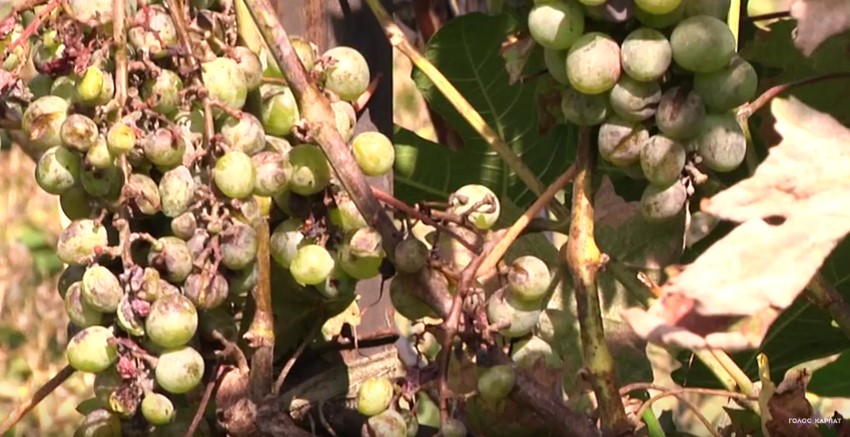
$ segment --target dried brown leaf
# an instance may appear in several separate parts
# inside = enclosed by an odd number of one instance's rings
[[[814,410],[805,396],[807,384],[810,379],[810,374],[804,370],[788,372],[783,381],[779,384],[767,403],[771,419],[765,423],[765,427],[771,437],[815,437],[820,436],[813,419]]]
[[[693,263],[662,286],[663,295],[647,312],[637,308],[627,310],[624,317],[638,334],[652,341],[691,348],[713,347],[733,350],[757,347],[774,319],[795,300],[835,246],[850,230],[850,212],[846,207],[850,202],[850,131],[829,116],[814,110],[793,99],[774,99],[772,106],[777,131],[783,138],[751,177],[703,202],[702,210],[719,218],[742,223],[738,227],[708,249]]]
[[[501,46],[500,53],[505,61],[505,67],[509,75],[509,84],[515,84],[522,78],[525,67],[532,53],[535,46],[534,40],[527,34],[511,35]]]
[[[830,37],[850,29],[850,2],[843,0],[797,0],[791,6],[790,12],[792,17],[798,21],[798,25],[794,43],[804,55],[808,56],[812,54],[818,46]]]

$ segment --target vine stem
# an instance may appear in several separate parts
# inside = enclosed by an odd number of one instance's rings
[[[387,35],[389,42],[411,60],[413,64],[433,82],[436,87],[471,126],[490,146],[502,159],[511,170],[518,175],[530,190],[538,196],[542,196],[545,191],[546,187],[525,164],[522,160],[487,123],[483,118],[468,101],[437,68],[412,46],[386,10],[378,0],[365,0]],[[557,202],[551,202],[552,211],[559,220],[565,220],[570,214],[564,206]]]
[[[832,318],[846,336],[850,339],[850,307],[835,287],[826,280],[821,273],[818,273],[810,282],[807,288],[808,296],[813,302],[821,308],[829,313]]]
[[[43,400],[66,381],[69,377],[75,373],[75,369],[67,365],[41,387],[33,393],[31,397],[20,404],[13,409],[0,424],[0,435],[5,435],[10,430],[24,417],[38,405]]]
[[[747,17],[747,21],[753,22],[758,21],[771,20],[775,19],[788,18],[790,17],[790,9],[785,11],[781,11],[770,13],[758,15],[751,16]]]
[[[747,119],[762,108],[771,100],[780,94],[792,88],[812,84],[823,81],[850,77],[850,70],[843,72],[837,72],[820,75],[806,78],[788,83],[777,85],[770,88],[765,91],[754,100],[748,104],[743,105],[738,112],[738,119]]]
[[[579,132],[579,144],[576,163],[577,173],[573,186],[572,209],[568,241],[561,249],[562,262],[567,266],[573,278],[582,345],[584,364],[592,375],[592,383],[596,395],[603,434],[618,435],[631,429],[618,389],[613,358],[608,348],[604,332],[597,279],[599,269],[605,261],[594,239],[594,208],[592,202],[592,174],[595,163],[594,152],[595,148],[590,139],[590,129],[582,127]]]
[[[200,424],[212,396],[225,373],[225,367],[217,363],[212,372],[213,379],[206,384],[206,385],[200,402],[190,425],[186,432],[184,437],[193,437]]]

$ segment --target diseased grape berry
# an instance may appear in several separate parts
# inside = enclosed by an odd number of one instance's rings
[[[46,150],[52,147],[59,146],[62,144],[60,132],[67,115],[69,108],[69,104],[67,100],[56,96],[51,95],[37,99],[28,105],[22,116],[21,123],[22,130],[28,140],[35,146],[42,150]]]
[[[164,6],[157,4],[145,8],[141,8],[134,18],[136,23],[144,23],[143,26],[132,27],[128,32],[128,40],[137,50],[148,53],[153,59],[160,59],[168,55],[167,48],[178,44],[177,32],[173,21]],[[203,83],[207,83],[206,78]]]
[[[84,328],[101,324],[103,318],[103,314],[90,306],[82,298],[82,286],[80,282],[74,282],[67,290],[64,297],[64,304],[66,313],[71,323],[81,328]]]
[[[141,411],[143,416],[147,422],[153,425],[164,425],[173,421],[175,416],[175,409],[170,399],[162,394],[154,393],[147,393],[141,403]]]
[[[735,53],[735,38],[728,26],[722,20],[709,16],[702,15],[684,19],[675,27],[670,37],[673,60],[682,68],[697,73],[707,73],[719,70],[729,64]]]
[[[407,423],[402,415],[398,412],[394,410],[385,410],[380,414],[370,417],[364,425],[364,429],[361,435],[364,437],[406,437],[408,434],[408,428]]]
[[[248,92],[258,89],[262,82],[263,72],[263,67],[258,56],[247,47],[238,46],[233,48],[232,55],[245,79],[245,85]]]
[[[114,343],[115,337],[109,329],[101,326],[90,326],[77,333],[69,342],[66,349],[66,353],[69,364],[76,370],[84,372],[97,373],[105,370],[117,360],[117,349]]]
[[[252,227],[241,223],[234,223],[223,234],[220,246],[222,264],[232,270],[240,270],[249,266],[256,259],[258,244],[257,233]]]
[[[193,200],[195,189],[195,182],[190,170],[186,167],[181,165],[174,168],[164,173],[160,180],[158,188],[161,204],[161,210],[165,216],[173,218],[183,214],[188,208]]]
[[[183,288],[185,296],[200,310],[207,310],[219,307],[225,302],[228,296],[228,281],[219,273],[202,272],[191,274],[186,280]]]
[[[534,5],[528,16],[528,26],[531,36],[537,43],[546,48],[558,50],[569,49],[573,44],[584,32],[585,25],[584,18],[584,12],[579,4],[572,2],[553,2]]]
[[[144,336],[145,332],[144,327],[144,322],[141,317],[136,311],[134,307],[134,301],[129,294],[125,294],[120,301],[116,313],[118,326],[123,330],[132,336],[139,337]]]
[[[756,71],[750,63],[736,55],[728,66],[716,71],[708,73],[699,73],[694,75],[694,92],[700,96],[708,109],[718,113],[728,111],[741,105],[755,97],[758,79]]]
[[[75,113],[67,116],[60,130],[60,137],[64,146],[71,150],[84,153],[90,149],[95,143],[99,132],[96,124],[92,119],[82,114]]]
[[[471,223],[481,230],[486,230],[491,228],[495,224],[499,217],[500,213],[500,203],[497,197],[493,191],[482,185],[474,184],[470,184],[462,187],[453,193],[451,203],[451,211],[456,214],[461,215],[467,215]]]
[[[322,83],[325,89],[331,91],[344,101],[354,101],[367,90],[370,80],[370,73],[369,66],[365,58],[356,50],[350,47],[338,46],[328,50],[321,57],[328,61],[328,65],[322,75]]]
[[[395,157],[394,147],[391,141],[384,135],[379,132],[368,131],[361,133],[354,137],[352,144],[352,151],[356,162],[365,175],[370,176],[381,176],[387,173],[392,169]]]
[[[650,138],[647,129],[640,123],[627,121],[615,115],[606,120],[599,128],[597,140],[600,156],[604,159],[619,167],[627,167],[639,161],[640,153],[644,143]]]
[[[143,143],[144,156],[153,164],[164,169],[172,168],[182,163],[186,147],[185,139],[166,128],[159,128],[145,136]]]
[[[111,74],[96,66],[90,66],[76,83],[75,92],[76,101],[84,105],[89,106],[104,105],[114,96],[114,81]]]
[[[75,283],[80,282],[86,269],[84,266],[70,265],[63,270],[57,281],[57,290],[60,296],[64,299],[69,288]]]
[[[168,349],[180,347],[189,342],[197,330],[198,324],[198,313],[192,302],[180,293],[163,295],[153,303],[145,322],[145,330],[149,339],[157,345]]]
[[[209,97],[231,109],[240,109],[244,106],[247,96],[248,89],[246,83],[246,79],[237,62],[232,59],[224,57],[220,57],[210,61],[201,64],[203,82],[209,92]]]
[[[292,167],[285,155],[278,152],[267,151],[258,153],[251,157],[256,173],[256,177],[253,191],[255,195],[262,196],[275,196],[283,193],[287,188],[292,171]]]
[[[383,412],[388,408],[393,397],[394,391],[392,382],[386,377],[371,377],[364,381],[358,389],[357,398],[357,410],[362,414],[366,416],[374,416]]]
[[[745,158],[747,145],[743,131],[734,114],[708,114],[705,118],[697,135],[690,140],[690,148],[699,154],[706,166],[718,172],[729,172],[739,167]]]
[[[193,255],[189,247],[185,241],[175,237],[161,237],[152,247],[147,260],[150,265],[156,267],[162,274],[164,279],[175,284],[179,284],[183,282],[190,273],[193,266]]]
[[[604,93],[614,87],[621,75],[620,49],[618,44],[610,37],[599,32],[591,32],[581,36],[571,47],[567,57],[567,73],[571,86],[582,93],[592,95]]]
[[[202,379],[205,369],[205,365],[202,356],[194,349],[190,347],[184,347],[167,351],[161,354],[157,363],[155,370],[155,379],[157,384],[166,391],[173,394],[182,394],[187,393],[199,385]]]
[[[289,185],[289,189],[296,194],[307,196],[317,193],[325,189],[330,182],[331,176],[331,168],[324,153],[318,146],[311,144],[301,144],[293,148],[289,154],[289,161],[292,167],[292,175]]]
[[[641,212],[644,218],[649,221],[662,221],[677,216],[684,206],[687,199],[687,190],[681,182],[675,182],[667,187],[661,187],[650,183],[644,191],[640,200],[641,208]]]
[[[96,399],[105,405],[108,405],[111,397],[124,385],[123,380],[117,371],[116,366],[111,366],[103,371],[96,374],[93,383],[93,391]]]
[[[409,238],[400,242],[395,249],[393,258],[396,269],[401,272],[410,273],[414,273],[422,269],[426,264],[430,256],[430,252],[427,246],[420,241],[414,238]]]
[[[185,212],[172,219],[170,226],[172,233],[174,236],[183,240],[188,240],[194,236],[197,228],[197,221],[195,215],[190,212]]]
[[[348,102],[339,100],[330,104],[334,113],[336,126],[337,130],[344,141],[349,141],[353,136],[356,124],[356,112],[353,106]]]
[[[122,437],[122,425],[118,415],[104,408],[100,408],[87,413],[75,431],[73,437]]]
[[[350,232],[368,226],[368,225],[356,205],[346,193],[342,192],[336,196],[336,207],[329,210],[329,218],[332,224],[338,227],[344,232]]]
[[[224,195],[230,198],[244,198],[249,196],[253,193],[256,177],[256,171],[251,158],[243,152],[235,150],[226,153],[216,161],[216,163],[213,175],[216,186]]]
[[[564,118],[568,121],[579,126],[591,126],[600,124],[608,117],[610,105],[608,96],[604,93],[591,95],[582,93],[575,89],[568,86],[563,89],[561,93],[561,108]]]
[[[686,161],[686,152],[684,147],[677,141],[669,138],[661,134],[652,137],[645,143],[640,156],[641,167],[646,178],[652,183],[661,187],[665,187],[679,180]]]
[[[546,294],[549,288],[551,277],[548,266],[543,261],[536,257],[532,256],[523,256],[514,260],[511,265],[508,275],[508,298],[513,306],[522,309],[532,310],[541,308],[540,302]]]
[[[114,166],[101,169],[97,168],[91,168],[85,169],[80,172],[80,182],[85,192],[95,198],[117,198],[120,192],[124,182],[124,175],[120,168]]]
[[[333,257],[324,247],[314,244],[308,244],[299,248],[290,264],[290,271],[295,281],[303,285],[317,285],[323,283],[331,274],[334,270],[336,264]]]
[[[363,228],[356,231],[347,238],[339,248],[339,256],[340,266],[345,273],[357,279],[362,280],[368,279],[378,275],[380,266],[384,257],[384,253],[381,247],[382,240],[379,234],[373,228]]]
[[[643,121],[655,115],[656,108],[661,98],[661,86],[656,82],[639,82],[624,74],[610,92],[609,99],[613,111],[623,119],[631,121]]]
[[[150,103],[153,110],[165,116],[173,116],[179,110],[179,106],[181,102],[181,92],[183,89],[183,83],[178,74],[173,71],[166,69],[161,69],[155,77],[147,79],[142,87],[142,97]]]
[[[243,112],[238,119],[232,118],[228,118],[224,123],[221,129],[221,135],[225,143],[229,145],[231,149],[241,151],[249,155],[253,155],[263,150],[266,146],[266,137],[263,128],[263,124],[252,114]]]
[[[644,26],[655,29],[665,29],[675,25],[681,21],[684,16],[684,3],[680,3],[680,5],[671,11],[663,14],[655,14],[645,11],[639,7],[635,7],[634,12],[635,18]]]
[[[103,136],[98,136],[98,137],[94,145],[86,152],[84,160],[85,165],[96,168],[103,169],[115,166],[115,157],[110,152],[106,141]]]
[[[40,157],[35,170],[35,177],[37,183],[45,192],[56,195],[60,195],[75,185],[79,182],[79,177],[81,164],[79,156],[73,152],[61,146],[57,146],[49,149]]]
[[[506,398],[513,389],[516,383],[516,376],[512,367],[508,365],[498,365],[485,369],[478,378],[477,385],[478,395],[489,402],[496,402]]]
[[[449,418],[444,422],[442,423],[440,429],[442,437],[463,437],[467,436],[468,431],[464,423],[456,418]]]
[[[494,295],[489,299],[487,309],[488,319],[492,324],[503,323],[510,323],[499,331],[502,335],[508,338],[520,337],[529,333],[537,323],[541,313],[541,309],[526,310],[515,308],[502,296]]]
[[[151,215],[155,214],[161,210],[161,199],[159,189],[156,183],[148,176],[143,174],[135,173],[128,178],[127,189],[130,194],[132,203],[139,212],[146,215]]]
[[[107,132],[106,142],[108,151],[114,156],[119,156],[128,153],[134,148],[136,141],[136,136],[132,127],[127,124],[122,122],[118,122],[110,126],[109,130]]]
[[[285,268],[289,267],[304,239],[304,235],[299,230],[303,224],[301,220],[296,218],[291,218],[284,221],[276,227],[270,237],[269,244],[270,253],[273,259],[280,265]]]
[[[82,280],[82,297],[88,305],[100,312],[107,313],[114,313],[118,308],[123,293],[123,289],[117,277],[110,270],[102,266],[96,265],[88,268],[84,274]]]
[[[56,249],[57,256],[64,262],[71,265],[84,265],[94,254],[96,248],[104,248],[108,246],[108,242],[106,228],[90,219],[80,219],[72,222],[60,235]]]
[[[623,71],[630,77],[639,81],[649,82],[661,79],[668,69],[672,61],[672,50],[668,39],[660,32],[654,29],[644,27],[632,31],[623,41],[621,47],[621,59]]]
[[[683,0],[635,0],[636,6],[651,14],[659,15],[669,13],[679,7]]]
[[[706,109],[699,95],[682,87],[673,87],[664,92],[657,108],[655,119],[658,129],[668,137],[682,140],[692,137],[698,133],[706,114]]]

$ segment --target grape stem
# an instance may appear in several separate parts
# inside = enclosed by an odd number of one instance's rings
[[[214,392],[219,384],[225,373],[225,367],[217,363],[212,371],[213,379],[206,384],[203,395],[190,425],[185,434],[185,437],[193,437],[198,428]]]
[[[745,120],[757,112],[775,97],[792,88],[829,80],[846,78],[850,77],[850,70],[843,72],[836,72],[810,77],[787,83],[774,86],[765,91],[751,102],[742,106],[738,111],[738,116],[739,120]]]
[[[752,22],[760,21],[777,19],[786,18],[790,18],[790,9],[785,11],[781,11],[770,13],[750,16],[745,20]]]
[[[281,389],[285,382],[286,378],[296,362],[306,348],[312,341],[317,333],[319,332],[324,321],[324,317],[318,316],[313,327],[304,338],[301,343],[292,355],[288,359],[278,376],[272,388],[271,394],[275,396],[279,395]]]
[[[16,424],[39,404],[43,400],[66,381],[69,377],[75,373],[75,369],[67,365],[41,387],[33,393],[31,397],[18,405],[0,423],[0,435],[6,435]]]
[[[665,397],[672,396],[676,397],[681,403],[688,407],[713,437],[722,437],[722,436],[705,416],[705,415],[701,413],[699,407],[682,395],[683,390],[670,390],[658,394],[652,397],[643,403],[637,413],[637,417],[641,417],[654,402]]]
[[[821,273],[817,273],[807,286],[807,297],[822,309],[829,313],[832,318],[848,338],[850,338],[850,307],[835,287],[826,280]]]
[[[597,276],[604,257],[597,246],[594,236],[594,207],[592,203],[592,174],[595,163],[594,153],[596,149],[590,138],[589,128],[581,128],[579,132],[579,142],[576,163],[577,172],[573,187],[572,204],[572,216],[570,221],[569,240],[561,249],[561,258],[573,277],[584,364],[592,376],[591,381],[596,395],[603,434],[619,435],[630,430],[632,426],[627,419],[617,384],[614,362],[606,341],[601,312]]]
[[[437,68],[414,47],[410,43],[379,0],[365,0],[371,10],[383,28],[391,45],[395,47],[412,61],[415,66],[433,82],[436,87],[471,126],[490,146],[502,159],[511,170],[518,175],[530,190],[538,196],[542,196],[545,191],[546,187],[504,141],[465,98]],[[559,220],[566,220],[569,216],[569,212],[558,201],[549,202],[553,212]]]

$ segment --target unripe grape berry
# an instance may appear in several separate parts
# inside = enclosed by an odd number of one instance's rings
[[[627,121],[615,115],[606,120],[600,127],[597,140],[600,156],[607,161],[619,167],[626,167],[638,162],[643,144],[650,138],[647,129],[640,123]]]
[[[146,175],[138,173],[133,173],[128,179],[128,184],[131,195],[132,203],[139,212],[146,215],[153,215],[161,210],[161,199],[159,189],[153,179]]]
[[[183,214],[191,204],[194,196],[195,188],[195,181],[190,171],[187,167],[180,165],[166,172],[160,180],[158,188],[161,201],[161,208],[164,215],[173,218]]]
[[[256,173],[256,177],[254,187],[254,194],[260,196],[275,196],[284,192],[287,188],[292,171],[292,167],[286,156],[278,152],[267,151],[258,153],[251,157]]]
[[[568,86],[563,89],[561,93],[561,108],[564,118],[568,121],[579,126],[592,126],[600,124],[608,117],[610,111],[609,98],[605,93],[591,95],[582,93],[575,89]]]
[[[325,52],[322,57],[330,62],[322,76],[324,89],[331,91],[345,101],[354,101],[367,90],[370,80],[370,72],[368,64],[363,55],[353,48],[345,46],[337,46]]]
[[[150,107],[155,111],[168,117],[173,116],[179,110],[179,106],[181,102],[181,92],[183,89],[183,83],[178,74],[173,71],[166,69],[161,69],[155,77],[147,79],[142,87],[142,97],[153,105]]]
[[[684,3],[680,3],[678,7],[669,12],[662,14],[654,14],[646,11],[638,7],[634,8],[634,17],[644,26],[655,29],[665,29],[675,25],[683,19],[685,7]]]
[[[90,306],[82,298],[82,283],[76,282],[67,289],[64,298],[64,306],[70,322],[78,327],[83,328],[100,324],[103,319],[103,314]]]
[[[118,415],[104,408],[100,408],[86,414],[80,425],[75,430],[73,437],[122,437],[122,425]]]
[[[572,87],[580,92],[592,95],[604,93],[614,87],[621,75],[620,49],[616,41],[610,37],[599,32],[591,32],[580,37],[571,47],[566,62],[568,78]]]
[[[91,217],[93,211],[89,196],[83,188],[79,186],[74,186],[62,193],[59,198],[61,210],[69,220],[77,220]]]
[[[185,347],[164,352],[160,355],[155,370],[155,379],[157,384],[166,391],[173,394],[182,394],[187,393],[197,387],[200,383],[204,374],[205,366],[202,356],[194,349],[190,347]]]
[[[92,104],[97,102],[105,85],[106,75],[101,69],[95,66],[90,66],[76,83],[76,100],[85,104]]]
[[[758,78],[756,71],[750,63],[738,56],[734,56],[729,66],[710,73],[699,73],[694,75],[694,90],[702,99],[708,109],[718,113],[727,111],[737,107],[752,99],[756,94]]]
[[[252,160],[246,153],[235,150],[226,153],[217,160],[213,175],[216,186],[224,195],[230,198],[240,199],[247,197],[252,194],[254,187],[256,176],[256,172]]]
[[[145,156],[152,164],[162,168],[172,168],[182,163],[186,148],[185,140],[170,130],[165,128],[159,128],[145,136],[143,143],[143,148]]]
[[[174,236],[183,240],[188,240],[193,237],[197,228],[197,221],[195,215],[190,212],[185,212],[172,219],[170,226],[172,233]]]
[[[166,280],[173,283],[178,284],[182,283],[191,272],[193,265],[193,254],[186,242],[176,237],[161,237],[152,247],[147,260],[150,265],[158,269]]]
[[[86,152],[95,144],[98,134],[98,128],[94,121],[90,118],[82,114],[75,113],[67,116],[60,130],[60,135],[63,145],[69,149],[82,153]]]
[[[500,203],[494,192],[485,186],[476,184],[470,184],[462,187],[455,191],[452,196],[451,207],[452,212],[459,215],[468,214],[469,219],[479,230],[486,230],[491,228],[495,224],[499,217],[500,213]]]
[[[531,36],[536,42],[545,48],[560,50],[569,49],[573,44],[584,32],[584,14],[580,5],[573,2],[555,2],[535,5],[531,10],[528,17],[528,25]]]
[[[416,296],[423,294],[428,291],[422,288],[426,286],[421,283],[416,275],[400,273],[393,277],[390,287],[390,293],[391,301],[396,312],[411,320],[416,320],[428,317],[438,317],[438,314],[428,305]],[[448,283],[442,273],[437,272],[431,272],[432,275],[436,275],[436,280],[444,283],[448,287]]]
[[[407,437],[408,433],[407,423],[402,415],[398,412],[394,410],[386,410],[380,414],[370,417],[364,425],[361,437]]]
[[[198,322],[198,313],[192,302],[181,294],[169,294],[160,297],[152,304],[145,322],[145,330],[148,337],[153,343],[164,348],[176,348],[184,345],[189,342],[197,330]]]
[[[484,399],[491,402],[496,402],[505,399],[513,389],[516,382],[516,376],[513,368],[508,365],[498,365],[487,369],[478,377],[477,388],[479,396]]]
[[[506,298],[494,295],[489,299],[487,308],[488,320],[493,324],[504,322],[510,323],[510,325],[498,331],[507,338],[512,338],[521,337],[531,332],[534,327],[537,323],[541,313],[541,309],[525,310],[513,307]]]
[[[218,102],[231,109],[240,109],[244,106],[247,96],[248,89],[246,85],[246,79],[238,64],[232,59],[224,57],[220,57],[201,65],[203,82],[209,92],[209,97]]]
[[[549,73],[555,81],[561,84],[568,85],[569,81],[566,70],[566,58],[569,50],[559,50],[544,48],[544,62]]]
[[[292,176],[289,185],[289,189],[293,192],[305,196],[315,194],[325,189],[330,182],[331,176],[331,168],[324,153],[318,146],[311,144],[304,144],[294,147],[290,152],[289,157],[289,161],[292,167]]]
[[[300,113],[294,96],[290,88],[286,86],[273,84],[275,85],[262,85],[260,89],[262,97],[262,106],[260,116],[262,122],[262,126],[268,135],[283,136],[289,135],[297,122],[300,118]]]
[[[644,191],[640,201],[642,216],[649,221],[662,221],[677,216],[684,206],[687,199],[687,190],[681,182],[675,182],[667,187],[660,187],[650,183]]]
[[[643,10],[652,14],[659,15],[669,13],[679,7],[683,0],[635,0],[636,5]]]
[[[348,142],[353,136],[356,123],[356,113],[354,107],[348,102],[342,100],[331,103],[335,118],[335,122],[337,130],[344,141]]]
[[[338,227],[344,232],[348,233],[367,226],[368,225],[356,205],[347,194],[341,193],[336,196],[336,207],[329,210],[329,217],[332,224]]]
[[[93,308],[104,313],[114,313],[118,308],[123,293],[123,289],[117,277],[108,269],[102,266],[96,265],[88,268],[84,274],[82,280],[82,298]]]
[[[318,54],[314,45],[308,41],[298,36],[291,36],[290,41],[299,60],[300,60],[306,71],[310,71],[314,68]]]
[[[228,118],[224,123],[221,129],[221,135],[225,143],[229,145],[231,149],[241,151],[249,155],[253,155],[263,150],[266,146],[266,137],[263,128],[263,124],[253,114],[242,112],[240,118]]]
[[[706,109],[699,95],[682,87],[673,87],[664,92],[657,108],[655,119],[658,129],[668,137],[682,140],[690,138],[698,133],[706,114]]]
[[[697,135],[690,140],[689,147],[697,152],[705,164],[714,171],[723,172],[729,172],[739,167],[745,159],[747,145],[744,133],[734,114],[708,114],[705,118]]]
[[[64,75],[55,78],[50,88],[50,95],[58,97],[65,101],[70,102],[73,100],[75,91],[74,91],[76,84],[76,79],[71,76]]]
[[[106,140],[103,136],[98,136],[98,137],[95,143],[85,154],[84,163],[88,166],[100,169],[103,169],[115,166],[115,158],[109,151]]]
[[[400,242],[396,247],[394,253],[394,265],[398,271],[408,273],[414,273],[422,269],[427,262],[430,256],[430,252],[427,246],[420,241],[414,238],[409,238]]]
[[[713,17],[703,15],[691,17],[681,21],[674,29],[670,37],[673,59],[682,68],[697,73],[707,73],[719,70],[729,64],[735,53],[735,39],[733,33],[723,21]]]
[[[57,290],[60,296],[64,299],[68,291],[72,285],[81,281],[83,275],[86,269],[86,266],[80,266],[70,265],[65,268],[60,275],[57,281]]]
[[[635,80],[647,82],[659,80],[667,71],[672,61],[672,51],[669,41],[662,33],[654,29],[643,27],[631,32],[623,41],[621,47],[621,59],[623,71],[629,76]]]
[[[531,310],[539,308],[541,299],[546,295],[551,281],[551,277],[549,269],[545,262],[534,256],[523,256],[514,260],[511,265],[508,275],[508,295],[512,303],[521,303],[523,307],[527,304],[532,306],[529,308],[522,308]]]
[[[36,166],[35,173],[36,182],[45,192],[56,195],[60,195],[75,185],[79,182],[81,163],[78,155],[61,146],[57,146],[49,149],[40,157]]]
[[[133,298],[131,298],[129,294],[125,294],[119,303],[116,313],[117,325],[123,330],[132,336],[141,337],[145,335],[144,322],[141,316],[135,311],[133,304]]]
[[[86,193],[96,198],[110,198],[117,199],[124,182],[124,175],[119,167],[114,166],[102,169],[94,168],[88,168],[80,171],[80,182]]]
[[[466,427],[464,423],[457,419],[453,418],[449,418],[444,422],[442,423],[440,429],[442,437],[466,437],[468,432]]]
[[[335,263],[334,259],[331,255],[324,247],[314,244],[309,244],[299,248],[290,264],[290,271],[295,281],[303,285],[317,285],[322,283],[328,278],[335,268]]]
[[[536,336],[533,336],[516,341],[513,344],[511,355],[511,359],[521,368],[529,370],[534,369],[540,362],[544,363],[549,368],[557,368],[562,365],[562,361],[558,354],[553,350],[552,346],[541,338]]]
[[[363,132],[354,137],[352,144],[352,151],[356,162],[365,175],[370,176],[382,176],[392,169],[395,157],[394,147],[391,141],[384,135],[379,132]]]
[[[274,260],[284,268],[288,269],[297,252],[300,245],[304,240],[304,236],[299,230],[303,224],[301,220],[296,218],[291,218],[284,221],[274,229],[269,241],[269,247],[270,253]]]
[[[663,135],[659,134],[652,137],[645,143],[640,155],[641,168],[646,178],[652,183],[661,187],[665,187],[679,180],[686,161],[686,152],[684,147],[678,142]]]
[[[393,397],[394,391],[392,382],[386,377],[372,377],[363,382],[358,390],[357,397],[357,410],[362,414],[366,416],[374,416],[383,412],[388,408]]]
[[[381,237],[373,228],[362,228],[347,238],[339,248],[339,256],[340,266],[344,272],[358,280],[364,280],[377,276],[380,272],[380,267],[384,257],[384,253],[381,247]]]
[[[98,248],[104,248],[108,246],[108,242],[106,228],[92,220],[86,219],[82,219],[71,222],[67,228],[60,234],[56,250],[57,255],[63,262],[73,265],[84,265],[94,255],[94,251]]]
[[[144,26],[139,26],[129,29],[128,34],[128,40],[137,50],[149,53],[153,59],[159,59],[168,55],[168,47],[176,46],[178,42],[176,29],[170,15],[162,5],[155,4],[149,7],[140,9],[134,18],[136,23],[144,23]],[[205,85],[208,82],[204,80]]]
[[[21,128],[29,141],[35,146],[42,150],[61,145],[61,128],[66,118],[69,107],[68,101],[62,98],[51,95],[37,99],[28,105],[22,116],[21,123]]]
[[[259,58],[256,54],[246,47],[238,46],[233,48],[233,56],[239,69],[242,73],[245,79],[245,85],[248,92],[258,89],[262,82],[263,72],[263,67]]]
[[[256,258],[258,246],[258,239],[256,231],[250,226],[236,222],[226,229],[222,236],[220,247],[221,257],[221,261],[223,265],[232,270],[240,270],[249,266]]]
[[[140,405],[142,414],[146,421],[153,425],[164,425],[173,421],[175,416],[174,406],[169,398],[161,394],[155,393],[147,393]]]
[[[69,342],[66,349],[66,353],[69,364],[77,371],[93,373],[97,373],[105,370],[117,360],[117,348],[114,343],[115,337],[109,329],[101,326],[90,326],[77,333]]]

